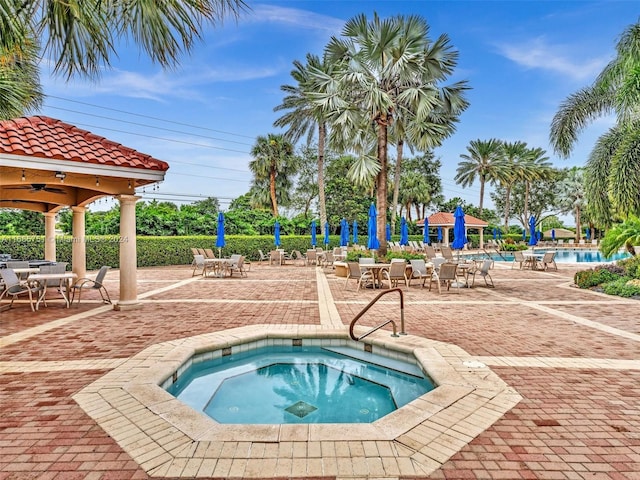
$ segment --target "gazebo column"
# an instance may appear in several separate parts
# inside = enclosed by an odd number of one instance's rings
[[[56,254],[55,231],[55,223],[56,213],[50,212],[43,213],[44,217],[45,225],[45,238],[44,255],[44,259],[50,261],[56,261]]]
[[[139,307],[137,296],[137,257],[136,234],[136,216],[135,207],[136,203],[141,197],[133,195],[118,195],[118,199],[120,203],[120,248],[119,252],[120,272],[120,301],[113,307],[117,310],[131,309]]]
[[[481,227],[479,230],[479,248],[482,249],[484,248],[484,244],[483,235],[484,228]]]
[[[444,244],[445,246],[449,246],[450,245],[449,238],[450,227],[446,226],[444,228]]]
[[[71,206],[72,213],[72,271],[77,274],[78,278],[86,278],[86,254],[85,231],[85,214],[86,208],[79,206]]]

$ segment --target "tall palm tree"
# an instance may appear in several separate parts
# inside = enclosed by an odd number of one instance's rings
[[[466,82],[459,82],[449,86],[440,86],[452,73],[457,63],[457,52],[450,46],[448,37],[442,35],[433,43],[428,36],[428,24],[419,16],[399,16],[383,20],[375,14],[371,22],[362,14],[348,21],[343,30],[341,39],[333,37],[326,48],[326,55],[329,61],[335,64],[335,84],[316,100],[326,108],[328,121],[333,125],[329,136],[331,144],[344,148],[361,149],[367,155],[368,135],[372,126],[375,130],[375,160],[365,154],[360,157],[361,165],[355,168],[363,177],[375,175],[378,217],[377,228],[379,238],[384,239],[387,211],[387,187],[389,130],[397,116],[403,119],[407,139],[419,149],[426,150],[438,145],[455,130],[455,123],[468,105],[464,95],[467,88]],[[386,242],[381,241],[381,253],[386,252]]]
[[[312,100],[312,96],[322,89],[322,81],[317,83],[318,79],[331,75],[331,64],[321,61],[319,57],[308,53],[306,66],[296,60],[291,75],[298,84],[294,86],[288,85],[281,86],[281,90],[287,93],[281,104],[275,107],[274,111],[289,110],[274,122],[274,126],[281,127],[289,127],[285,134],[290,141],[295,144],[303,135],[307,134],[307,144],[310,144],[316,129],[318,133],[317,181],[318,185],[318,199],[320,214],[320,224],[324,225],[327,221],[324,181],[324,167],[326,132],[327,125],[325,120],[323,107]]]
[[[472,140],[467,148],[468,154],[460,154],[463,161],[459,162],[456,172],[455,181],[463,187],[470,187],[476,180],[476,176],[480,184],[479,216],[482,215],[485,186],[485,182],[494,182],[499,176],[499,172],[504,164],[500,161],[502,157],[502,142],[496,139],[492,139],[485,141],[477,139],[478,140]]]
[[[26,34],[21,40],[13,43],[5,42],[0,42],[0,118],[6,119],[21,116],[28,112],[38,109],[41,105],[43,96],[39,79],[38,56],[39,48],[34,38]]]
[[[276,177],[279,175],[285,175],[289,176],[295,173],[295,158],[293,152],[293,146],[283,135],[273,134],[269,134],[266,136],[259,136],[251,150],[251,154],[255,159],[249,162],[249,167],[255,178],[254,183],[259,184],[259,182],[268,180],[269,190],[269,194],[271,201],[271,206],[274,217],[278,217],[278,202]]]
[[[565,157],[569,156],[583,129],[598,118],[612,113],[616,114],[616,124],[599,139],[587,162],[587,193],[596,221],[606,225],[611,225],[612,210],[623,215],[640,212],[640,123],[638,116],[640,106],[640,85],[637,80],[640,69],[640,21],[626,28],[616,46],[616,56],[597,77],[592,85],[581,89],[564,100],[552,121],[550,139],[556,153]]]
[[[562,193],[561,207],[564,213],[572,212],[574,216],[576,224],[576,233],[575,240],[579,241],[581,233],[581,214],[586,205],[585,190],[585,183],[584,170],[577,167],[572,167],[567,173],[560,186]]]
[[[105,67],[109,67],[112,58],[116,55],[115,45],[124,40],[135,43],[150,59],[166,68],[176,67],[182,54],[191,51],[196,41],[200,40],[204,24],[216,24],[229,14],[236,16],[247,8],[243,0],[202,0],[172,1],[119,0],[86,1],[78,0],[0,0],[0,52],[4,54],[16,45],[24,45],[26,39],[31,39],[37,46],[44,45],[40,55],[51,58],[55,71],[68,79],[77,75],[97,80]],[[11,98],[3,89],[0,105],[11,105]],[[40,83],[36,74],[31,81]],[[25,111],[31,105],[27,101]],[[40,92],[38,101],[43,100]]]
[[[525,183],[524,218],[528,225],[529,215],[529,203],[531,186],[532,182],[542,180],[549,180],[556,172],[551,165],[544,149],[540,148],[530,148],[527,151],[520,164],[520,172],[522,181]]]
[[[507,232],[509,228],[509,218],[511,217],[510,206],[510,200],[512,187],[515,182],[523,179],[523,174],[522,163],[527,153],[527,143],[520,141],[513,142],[502,142],[502,157],[500,161],[500,167],[496,172],[496,180],[505,190],[504,227]]]

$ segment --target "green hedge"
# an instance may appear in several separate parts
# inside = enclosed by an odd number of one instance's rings
[[[138,267],[190,264],[193,259],[190,248],[212,248],[217,254],[218,250],[215,246],[216,236],[145,237],[140,236],[136,238],[137,246],[137,263]],[[128,241],[117,236],[86,236],[86,253],[87,269],[92,270],[98,269],[104,264],[115,268],[119,267],[119,248],[121,241]],[[13,259],[44,259],[44,236],[0,236],[0,254],[10,254]],[[272,236],[231,236],[225,236],[226,245],[222,250],[222,255],[227,257],[232,254],[242,254],[250,260],[258,259],[258,249],[266,253],[275,248]],[[304,236],[281,236],[281,247],[287,251],[298,250],[303,253],[311,247],[309,235]],[[56,257],[58,261],[71,263],[72,251],[72,236],[58,236],[56,240]],[[329,249],[339,245],[340,239],[338,235],[330,237]],[[318,236],[317,240],[322,241],[324,237]]]

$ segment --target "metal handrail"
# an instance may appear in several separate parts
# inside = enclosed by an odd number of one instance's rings
[[[398,337],[396,326],[396,324],[393,320],[389,320],[375,327],[360,337],[356,337],[353,331],[356,323],[379,299],[383,296],[392,292],[397,291],[400,295],[400,312],[401,320],[400,335],[406,335],[405,329],[404,312],[404,294],[401,288],[394,288],[384,291],[379,294],[365,307],[354,317],[350,324],[349,331],[349,335],[353,340],[358,341],[362,339],[388,324],[391,323],[393,327],[393,332],[392,337]]]

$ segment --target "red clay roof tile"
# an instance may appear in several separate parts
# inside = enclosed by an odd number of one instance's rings
[[[30,156],[41,158],[63,160],[76,162],[164,171],[169,169],[168,163],[119,144],[110,140],[56,119],[44,116],[32,116],[0,121],[0,153]]]
[[[445,226],[449,225],[453,226],[455,223],[455,219],[453,213],[445,212],[437,212],[428,217],[429,225],[432,226]],[[488,226],[488,222],[477,218],[467,214],[465,214],[465,224],[471,226]],[[423,220],[417,220],[418,225],[425,222]]]

